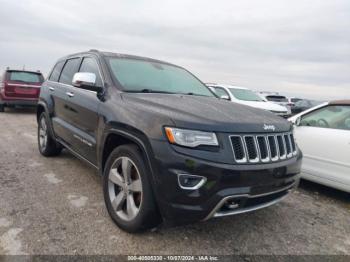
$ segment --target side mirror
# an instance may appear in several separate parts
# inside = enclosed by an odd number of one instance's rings
[[[230,97],[227,95],[221,95],[220,98],[226,100],[230,100]]]
[[[299,126],[301,121],[301,117],[299,116],[300,117],[295,117],[295,116],[290,118],[287,120],[293,124],[293,125],[298,126]]]
[[[96,76],[94,73],[78,72],[80,73],[75,73],[73,79],[72,83],[75,87],[87,90],[96,92],[98,93],[102,91],[102,87],[96,86]]]

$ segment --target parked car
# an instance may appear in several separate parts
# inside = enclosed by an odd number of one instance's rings
[[[288,111],[288,114],[290,117],[291,113],[291,105],[287,97],[275,92],[271,92],[261,91],[262,92],[258,92],[258,93],[264,100],[286,107]]]
[[[336,101],[324,103],[292,117],[290,119],[295,125],[295,134],[297,143],[303,151],[304,155],[302,170],[302,178],[309,180],[344,191],[350,192],[350,99],[343,101]]]
[[[103,191],[107,209],[114,222],[122,229],[133,232],[157,226],[163,219],[174,224],[181,224],[252,211],[272,205],[284,198],[298,183],[302,154],[295,145],[292,130],[292,124],[268,112],[220,99],[207,87],[184,68],[154,59],[91,50],[59,59],[42,88],[37,110],[39,151],[44,156],[58,155],[64,147],[97,170],[103,177]]]
[[[19,105],[21,106],[25,105],[36,106],[40,92],[40,88],[44,80],[43,76],[38,70],[37,72],[21,70],[12,70],[7,68],[4,73],[2,79],[0,83],[0,112],[3,112],[6,106],[15,106]]]
[[[286,117],[290,116],[286,107],[278,105],[274,103],[266,101],[252,91],[247,88],[234,86],[230,85],[216,84],[207,84],[208,87],[220,97],[236,103],[242,104],[253,107],[269,111],[279,116]]]
[[[316,106],[322,103],[322,102],[312,100],[304,99],[295,103],[295,104],[291,109],[293,115],[297,114],[304,111],[308,109]]]

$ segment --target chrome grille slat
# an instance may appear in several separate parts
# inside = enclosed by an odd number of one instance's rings
[[[277,147],[276,137],[274,136],[268,136],[267,139],[268,137],[270,152],[272,162],[273,161],[277,161],[279,159],[278,154],[279,156],[278,145]]]
[[[277,138],[277,142],[279,151],[279,158],[282,160],[286,159],[286,148],[284,138],[282,135],[277,135],[276,138]]]
[[[246,150],[244,145],[243,140],[241,136],[230,136],[231,144],[235,160],[238,163],[246,163],[247,161],[246,154]]]
[[[289,134],[290,141],[292,145],[293,156],[295,156],[297,153],[297,149],[295,143],[294,137],[292,133]]]
[[[285,160],[294,157],[297,153],[297,148],[295,143],[293,134],[290,132],[284,132],[286,133],[264,134],[251,134],[233,135],[229,136],[231,143],[234,159],[236,163],[254,164],[255,163],[266,163]]]
[[[292,150],[291,145],[290,136],[289,134],[285,134],[284,137],[286,146],[286,150],[287,156],[288,158],[292,156]]]
[[[261,162],[269,162],[270,160],[270,156],[268,144],[267,137],[263,136],[256,136],[256,140],[258,148],[260,158]]]
[[[244,143],[246,151],[246,155],[249,162],[254,163],[260,162],[259,161],[259,159],[257,147],[255,136],[244,136]]]

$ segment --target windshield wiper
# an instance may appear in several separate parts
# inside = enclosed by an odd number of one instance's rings
[[[175,93],[159,90],[146,89],[143,89],[139,90],[125,90],[125,92],[132,93],[158,93],[171,94],[175,94]]]
[[[204,95],[198,94],[190,92],[186,93],[181,93],[165,91],[159,90],[146,89],[142,89],[140,90],[127,90],[124,92],[135,93],[153,93],[170,94],[184,95],[201,96],[206,96]]]
[[[208,97],[210,96],[195,93],[189,92],[187,93],[182,93],[180,94],[195,96],[201,96]]]

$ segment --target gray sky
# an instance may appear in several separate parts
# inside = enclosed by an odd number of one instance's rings
[[[324,100],[342,98],[350,98],[350,0],[217,0],[171,0],[127,0],[123,1],[57,0],[36,1],[32,0],[0,0],[0,70],[8,66],[20,68],[25,64],[27,69],[39,69],[47,74],[58,58],[68,54],[93,48],[108,51],[146,56],[164,60],[186,67],[204,81],[232,84],[248,87],[257,90],[279,91],[288,95],[301,95],[306,97]]]

